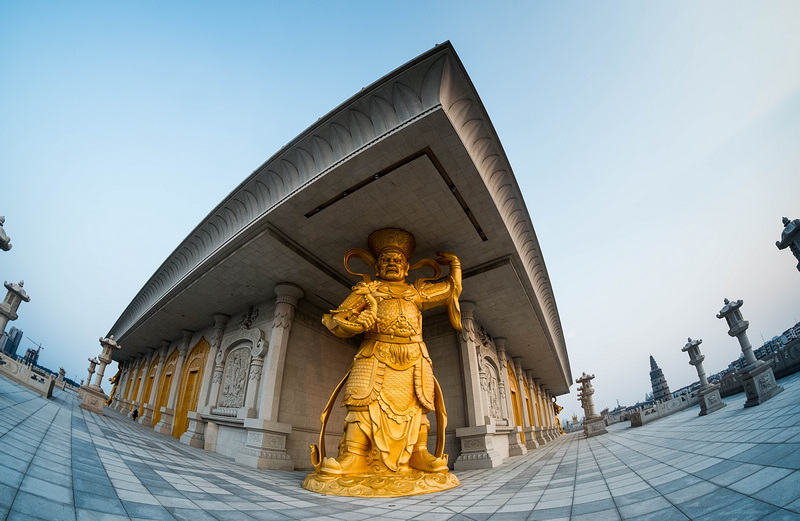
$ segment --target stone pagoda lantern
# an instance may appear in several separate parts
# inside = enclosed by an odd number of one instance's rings
[[[732,337],[736,337],[740,344],[741,351],[744,355],[746,364],[742,371],[742,381],[747,399],[744,406],[749,407],[758,405],[783,391],[783,387],[777,385],[771,365],[756,358],[746,332],[749,326],[749,322],[743,319],[740,309],[743,303],[742,299],[731,303],[726,297],[724,301],[724,306],[716,316],[720,319],[726,319],[729,329],[728,334]]]
[[[782,221],[784,225],[784,229],[782,233],[780,241],[776,241],[776,245],[779,250],[785,249],[788,247],[798,261],[797,268],[800,272],[800,219],[795,219],[791,221],[787,218],[783,217]]]
[[[588,375],[584,372],[580,378],[576,379],[576,383],[582,384],[578,390],[579,392],[578,397],[584,410],[585,417],[583,422],[584,436],[589,437],[607,433],[603,417],[595,412],[595,408],[592,396],[595,391],[590,381],[596,377],[593,375]]]
[[[98,414],[103,415],[103,406],[108,398],[103,391],[101,385],[106,366],[112,361],[111,355],[113,350],[122,348],[115,340],[113,334],[108,338],[100,338],[99,341],[102,347],[102,351],[97,360],[90,360],[90,370],[86,385],[82,386],[83,394],[83,400],[79,407]],[[99,366],[94,384],[91,383],[91,377],[94,370],[94,365],[99,363]]]
[[[700,404],[700,411],[699,416],[703,416],[727,406],[722,400],[719,391],[719,385],[709,383],[703,365],[704,356],[700,352],[699,346],[702,340],[693,340],[688,337],[688,342],[682,349],[683,352],[687,352],[690,358],[690,365],[695,366],[700,382],[700,387],[698,391],[698,396]]]
[[[23,288],[25,282],[20,280],[19,284],[4,282],[4,285],[8,291],[6,297],[0,305],[0,335],[4,332],[8,321],[13,321],[18,318],[17,311],[22,301],[30,302],[30,298]]]

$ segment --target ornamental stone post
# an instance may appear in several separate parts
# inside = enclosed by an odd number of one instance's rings
[[[212,336],[202,382],[199,394],[199,401],[195,411],[188,412],[189,426],[180,438],[180,442],[194,447],[205,448],[205,432],[206,422],[202,417],[201,411],[206,414],[210,413],[212,399],[216,403],[222,375],[221,368],[218,373],[216,369],[221,363],[220,349],[225,328],[230,318],[228,315],[218,313],[213,315],[214,323]]]
[[[698,396],[701,410],[698,416],[703,416],[727,406],[721,399],[719,392],[719,385],[709,383],[703,365],[703,361],[705,356],[700,353],[699,346],[702,340],[693,340],[689,337],[687,343],[682,349],[683,352],[687,352],[690,358],[690,365],[695,366],[700,382],[700,387],[698,390]]]
[[[171,434],[173,428],[174,422],[175,403],[177,399],[178,390],[180,389],[180,382],[184,365],[189,351],[190,343],[195,331],[187,330],[182,330],[182,338],[178,348],[178,356],[170,385],[167,403],[166,407],[161,407],[161,417],[158,423],[154,426],[154,430],[162,434]]]
[[[788,247],[798,261],[797,268],[800,272],[800,219],[795,219],[791,221],[787,218],[783,216],[782,220],[784,227],[780,240],[776,241],[776,245],[779,250],[785,249]]]
[[[246,445],[235,457],[235,462],[256,468],[282,470],[294,470],[293,461],[286,451],[286,439],[292,430],[291,425],[278,422],[283,374],[287,349],[297,304],[304,295],[304,291],[296,285],[284,282],[275,285],[276,303],[272,328],[268,344],[262,342],[253,351],[253,359],[259,358],[260,363],[251,364],[249,377],[252,388],[259,388],[261,401],[257,417],[244,419],[244,426],[248,431]],[[253,404],[256,397],[252,396]]]
[[[749,326],[749,322],[743,319],[740,309],[743,303],[742,299],[732,302],[725,298],[724,306],[716,316],[720,319],[726,319],[729,329],[728,334],[738,340],[747,365],[742,369],[742,381],[747,399],[743,407],[752,407],[760,404],[783,391],[783,387],[777,385],[771,365],[756,358],[746,332]]]
[[[122,348],[114,339],[114,335],[112,335],[108,338],[101,338],[99,339],[102,349],[101,353],[98,357],[100,364],[97,374],[94,386],[102,391],[102,380],[106,366],[111,363],[113,350],[118,350]]]
[[[89,374],[85,385],[81,386],[82,395],[81,396],[82,400],[78,407],[103,416],[103,405],[107,398],[104,394],[101,388],[95,385],[90,385],[92,374],[95,373],[95,368],[99,363],[97,359],[89,359],[90,365],[88,370]]]
[[[462,376],[465,388],[466,413],[468,426],[456,429],[456,435],[461,444],[461,453],[454,463],[455,470],[465,470],[496,467],[502,463],[502,458],[493,447],[493,437],[497,428],[491,423],[487,424],[485,420],[486,416],[482,406],[478,360],[476,355],[479,351],[476,334],[476,327],[473,315],[475,308],[475,303],[470,301],[462,301],[460,305],[462,322],[462,330],[459,335],[459,340],[462,370]]]
[[[604,420],[600,415],[596,414],[592,396],[595,391],[590,381],[596,377],[593,375],[588,375],[584,372],[580,378],[576,379],[576,383],[581,384],[578,395],[585,413],[585,418],[583,424],[585,437],[589,437],[607,433]]]
[[[18,319],[17,311],[21,302],[30,302],[30,298],[23,288],[25,282],[21,280],[18,284],[10,283],[6,281],[4,285],[8,291],[6,297],[0,305],[0,334],[5,333],[5,328],[8,322]]]

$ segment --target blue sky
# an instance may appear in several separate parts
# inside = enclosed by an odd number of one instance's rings
[[[796,2],[528,2],[495,4],[486,2],[235,2],[0,2],[0,209],[15,248],[0,254],[0,279],[25,282],[33,301],[23,304],[14,325],[45,346],[41,362],[53,368],[63,365],[71,377],[85,378],[86,359],[99,353],[98,342],[147,279],[192,228],[258,165],[320,117],[370,83],[445,39],[453,42],[485,105],[519,180],[544,253],[565,330],[573,373],[594,372],[599,408],[640,400],[649,389],[649,354],[654,356],[674,389],[697,378],[681,348],[688,337],[701,338],[707,372],[719,371],[740,353],[717,314],[725,297],[744,300],[752,344],[757,345],[800,320],[800,274],[790,253],[775,249],[783,215],[800,218],[800,5]],[[574,392],[559,399],[569,415],[580,410]]]

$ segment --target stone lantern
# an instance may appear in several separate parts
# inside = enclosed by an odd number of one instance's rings
[[[750,323],[743,319],[740,309],[743,303],[742,299],[731,303],[726,297],[724,301],[724,306],[716,316],[720,319],[725,318],[729,327],[728,334],[732,337],[736,337],[740,344],[741,351],[744,355],[746,364],[742,371],[742,381],[747,398],[744,407],[752,407],[760,404],[783,391],[783,387],[777,385],[772,369],[770,364],[756,359],[752,347],[746,333]]]
[[[703,364],[705,356],[700,353],[699,346],[702,340],[693,340],[688,337],[688,342],[682,349],[683,352],[687,352],[690,358],[690,365],[695,366],[701,384],[698,393],[701,408],[699,416],[703,416],[720,409],[726,406],[719,393],[719,386],[716,384],[710,384],[707,379]]]
[[[100,338],[99,341],[102,347],[101,353],[98,357],[99,360],[90,360],[90,369],[86,384],[80,388],[83,391],[82,402],[79,406],[82,408],[98,414],[103,415],[103,406],[108,398],[104,393],[101,386],[105,368],[112,360],[111,355],[113,350],[122,348],[115,340],[113,334],[108,338]],[[99,366],[94,384],[91,383],[91,378],[94,371],[94,366],[99,363]]]
[[[588,375],[584,372],[580,378],[576,379],[576,383],[581,384],[578,396],[585,414],[583,425],[585,437],[589,437],[607,433],[605,426],[605,422],[602,416],[596,414],[592,396],[595,391],[590,381],[596,377],[593,375]]]
[[[18,317],[17,310],[22,301],[29,302],[30,298],[23,288],[25,282],[20,280],[19,284],[4,282],[5,287],[8,291],[6,297],[0,305],[0,335],[4,332],[8,321],[15,321]]]
[[[791,221],[787,218],[783,217],[782,221],[784,225],[784,229],[782,233],[780,241],[776,241],[776,245],[779,250],[785,249],[788,247],[798,261],[797,268],[800,272],[800,219],[795,219]]]

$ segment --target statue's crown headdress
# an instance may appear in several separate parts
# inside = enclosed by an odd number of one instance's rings
[[[384,250],[391,249],[399,251],[405,256],[407,261],[411,258],[415,247],[415,241],[413,235],[405,230],[394,228],[385,228],[372,232],[368,239],[368,245],[376,260]]]

